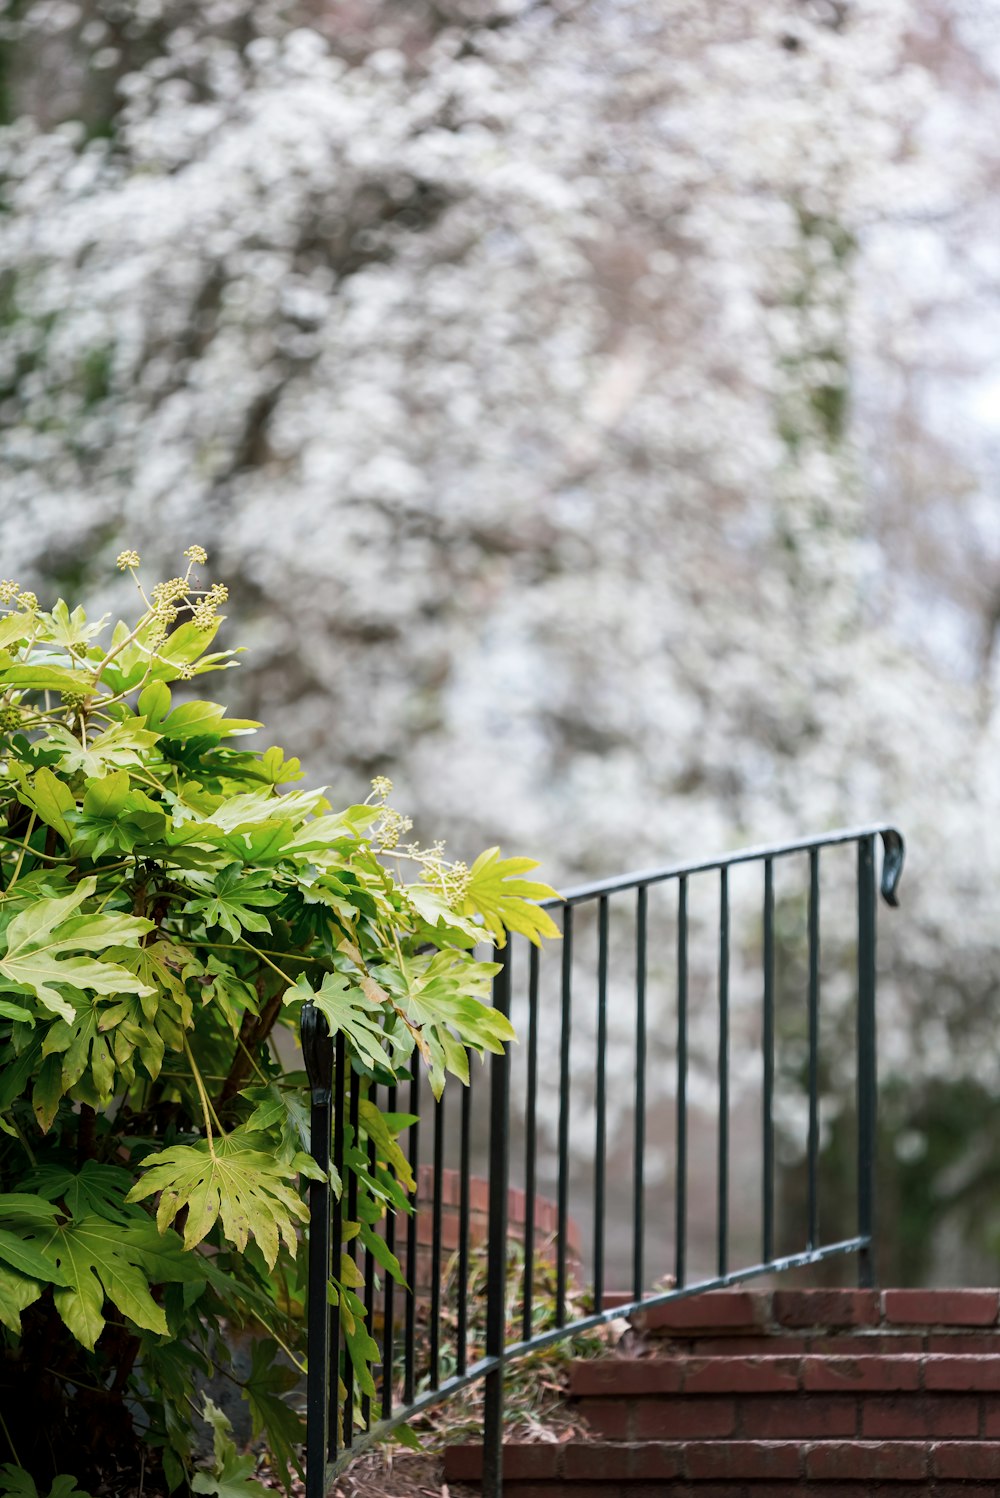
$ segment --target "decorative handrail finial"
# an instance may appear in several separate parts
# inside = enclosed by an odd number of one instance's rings
[[[314,1101],[328,1101],[332,1091],[333,1045],[326,1016],[312,1003],[307,1002],[303,1007],[300,1019],[300,1034],[304,1060],[310,1087]]]

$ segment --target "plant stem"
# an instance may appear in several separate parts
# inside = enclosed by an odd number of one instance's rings
[[[201,1101],[210,1153],[214,1156],[214,1146],[212,1126],[212,1118],[221,1135],[225,1133],[212,1105],[186,1036],[184,1036],[184,1049],[187,1056]]]
[[[11,878],[7,886],[8,891],[16,882],[20,874],[25,855],[37,820],[37,813],[32,809],[29,820],[27,832],[21,845],[17,861]]]
[[[1,1412],[0,1413],[0,1426],[3,1430],[5,1436],[16,1466],[20,1468],[21,1464],[9,1430]]]
[[[32,1149],[19,1124],[15,1115],[11,1112],[10,1120],[17,1135],[18,1139],[26,1153],[33,1168],[37,1166],[37,1161]]]

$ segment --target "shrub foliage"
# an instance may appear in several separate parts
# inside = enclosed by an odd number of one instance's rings
[[[410,824],[386,803],[392,784],[377,778],[366,801],[336,811],[321,790],[300,789],[300,765],[278,749],[245,746],[258,724],[230,717],[220,703],[192,699],[191,680],[235,665],[232,651],[214,649],[225,588],[198,584],[204,551],[190,547],[185,574],[145,590],[133,551],[118,558],[140,590],[138,618],[111,628],[60,600],[49,612],[11,582],[0,584],[0,1316],[0,1439],[10,1450],[0,1490],[30,1493],[36,1483],[121,1485],[141,1466],[155,1483],[200,1493],[257,1491],[217,1409],[197,1391],[228,1358],[227,1338],[242,1328],[258,1332],[242,1393],[287,1482],[296,1463],[301,1426],[286,1397],[303,1359],[303,1181],[317,1170],[307,1151],[307,1099],[294,1036],[303,1002],[313,1001],[345,1040],[354,1086],[399,1078],[423,1064],[438,1096],[449,1073],[467,1082],[470,1055],[500,1050],[513,1033],[487,1001],[495,964],[481,959],[476,944],[515,929],[536,941],[556,928],[531,901],[552,892],[527,877],[535,864],[489,850],[470,867],[445,861],[442,848],[402,843]],[[409,1117],[383,1114],[365,1095],[356,1140],[347,1121],[345,1168],[357,1176],[357,1237],[377,1251],[386,1273],[400,1273],[375,1231],[386,1211],[406,1210],[414,1181],[396,1139]],[[358,1392],[374,1393],[369,1364],[379,1356],[346,1264],[335,1267],[330,1296],[343,1298]],[[215,1468],[195,1463],[196,1414],[215,1426]]]

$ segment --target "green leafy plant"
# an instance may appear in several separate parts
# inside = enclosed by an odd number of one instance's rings
[[[311,1000],[346,1041],[350,1090],[359,1090],[359,1139],[349,1127],[344,1169],[356,1174],[357,1220],[347,1228],[371,1248],[386,1211],[407,1211],[414,1182],[396,1138],[410,1117],[380,1113],[368,1090],[425,1065],[437,1096],[448,1072],[466,1082],[470,1055],[498,1051],[513,1038],[508,1022],[487,1003],[496,965],[477,955],[477,944],[516,929],[537,942],[556,928],[534,901],[552,892],[524,877],[534,865],[490,850],[471,866],[446,862],[441,845],[400,844],[410,824],[387,803],[392,784],[379,777],[366,801],[335,811],[322,790],[297,789],[301,767],[280,750],[245,747],[257,724],[230,717],[219,703],[187,700],[190,680],[234,666],[234,652],[213,649],[226,589],[196,582],[204,551],[190,547],[185,574],[144,590],[134,552],[118,558],[140,591],[138,618],[112,627],[60,601],[48,612],[10,581],[0,584],[0,1394],[0,1441],[8,1446],[7,1491],[32,1495],[40,1481],[65,1498],[79,1481],[122,1491],[140,1471],[145,1488],[241,1495],[261,1490],[200,1383],[221,1369],[238,1383],[280,1478],[289,1486],[303,1430],[287,1396],[303,1363],[303,1181],[318,1170],[308,1150],[305,1078],[294,1062],[299,1012]],[[360,1392],[374,1392],[369,1363],[379,1355],[345,1266],[329,1292],[340,1300]],[[255,1334],[249,1375],[230,1367],[229,1341],[243,1331]],[[198,1466],[195,1415],[213,1427],[214,1464]],[[380,1266],[398,1277],[398,1263],[380,1246]]]

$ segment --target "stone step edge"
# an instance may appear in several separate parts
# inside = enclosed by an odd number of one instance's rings
[[[892,1330],[904,1327],[917,1328],[996,1329],[1000,1324],[1000,1289],[957,1289],[811,1290],[708,1290],[634,1312],[629,1318],[635,1330],[679,1336],[796,1331],[837,1329]]]
[[[570,1392],[574,1397],[609,1398],[695,1394],[845,1393],[852,1394],[900,1392],[929,1393],[1000,1393],[1000,1354],[919,1353],[873,1354],[732,1355],[694,1356],[683,1354],[638,1358],[611,1355],[603,1358],[573,1361],[570,1366]]]
[[[598,1483],[632,1481],[834,1481],[919,1482],[927,1480],[1000,1481],[1000,1441],[865,1440],[855,1439],[818,1441],[744,1441],[707,1440],[615,1443],[581,1441],[504,1446],[503,1469],[505,1481],[566,1481]],[[444,1482],[480,1482],[482,1475],[482,1446],[462,1444],[444,1448]]]

